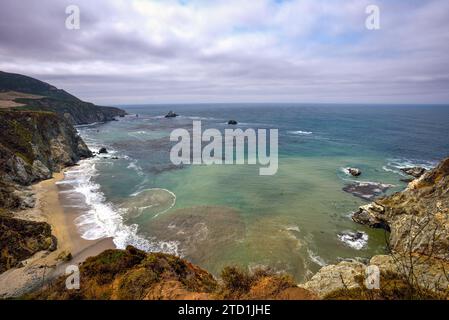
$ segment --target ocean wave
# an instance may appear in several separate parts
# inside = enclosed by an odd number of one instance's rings
[[[292,226],[287,226],[284,228],[288,231],[293,231],[300,232],[300,230],[298,226],[296,225],[290,225]]]
[[[359,250],[363,249],[367,246],[369,237],[368,236],[365,232],[357,231],[358,232],[349,231],[345,231],[337,235],[338,239],[346,245],[354,249]]]
[[[299,130],[297,131],[288,131],[289,134],[298,135],[311,135],[314,133],[309,131],[303,131]]]
[[[348,169],[350,168],[346,167],[342,167],[338,170],[345,175],[342,175],[337,173],[337,176],[343,181],[350,183],[356,184],[363,187],[364,186],[378,186],[382,188],[392,188],[396,186],[392,184],[386,184],[378,182],[372,181],[362,181],[357,179],[353,179]]]
[[[312,251],[313,250],[307,249],[307,250],[310,260],[321,267],[323,267],[327,265],[327,264],[324,259],[319,256]]]
[[[133,160],[135,161],[131,161],[129,165],[128,164],[127,169],[131,169],[135,171],[139,176],[143,176],[145,175],[142,168],[137,164],[137,161]]]
[[[78,128],[87,128],[95,126],[101,124],[105,123],[103,122],[95,122],[93,123],[80,125],[76,125],[73,127]]]
[[[179,116],[180,119],[184,118],[192,120],[199,120],[212,121],[216,121],[221,120],[216,118],[210,117],[193,116],[181,116],[183,115]]]
[[[76,170],[66,172],[69,182],[72,186],[75,192],[83,195],[88,210],[78,217],[74,221],[80,233],[81,237],[87,240],[94,240],[111,237],[115,245],[119,248],[123,249],[128,245],[132,245],[142,250],[156,252],[164,252],[179,255],[179,243],[175,241],[166,242],[155,239],[148,239],[138,234],[138,224],[125,225],[123,215],[125,214],[124,210],[117,207],[107,201],[104,195],[100,190],[100,186],[91,180],[97,173],[95,166],[97,159],[93,158],[82,161]]]
[[[139,140],[144,140],[145,136],[147,136],[148,132],[144,130],[138,130],[140,131],[136,131],[128,132],[128,135]]]
[[[416,167],[421,167],[427,170],[431,170],[431,169],[435,168],[438,163],[437,161],[433,161],[413,159],[407,159],[404,158],[400,159],[388,159],[387,164],[382,167],[383,171],[394,173],[405,177],[409,176],[399,169],[405,168]]]

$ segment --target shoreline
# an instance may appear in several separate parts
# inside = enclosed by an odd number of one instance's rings
[[[82,238],[78,232],[77,227],[73,222],[74,214],[69,214],[60,198],[59,188],[56,182],[63,181],[65,169],[60,172],[53,174],[53,178],[36,183],[31,187],[36,201],[34,207],[26,210],[15,212],[14,217],[19,219],[43,222],[46,222],[51,225],[52,233],[57,239],[57,248],[54,252],[42,251],[37,253],[29,259],[23,261],[23,267],[10,269],[0,275],[0,298],[17,297],[35,289],[65,272],[65,268],[69,265],[77,265],[91,256],[95,256],[108,249],[116,249],[111,237],[97,240],[86,240]],[[68,256],[69,253],[72,257],[70,261],[64,262],[64,258]]]

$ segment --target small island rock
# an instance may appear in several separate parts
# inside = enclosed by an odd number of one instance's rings
[[[349,173],[350,174],[355,177],[360,176],[362,173],[360,169],[356,168],[349,168],[347,169]]]
[[[165,118],[174,118],[178,116],[179,116],[179,115],[172,111],[169,111],[167,115],[165,115]]]

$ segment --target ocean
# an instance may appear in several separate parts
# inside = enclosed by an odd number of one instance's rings
[[[290,273],[298,281],[306,280],[322,266],[348,259],[366,260],[373,255],[386,252],[386,232],[355,224],[350,217],[352,212],[376,197],[402,190],[406,187],[405,176],[399,168],[418,165],[430,168],[449,155],[449,106],[387,105],[241,104],[190,104],[173,105],[120,106],[130,114],[113,122],[76,127],[93,152],[105,146],[109,152],[87,160],[68,170],[60,186],[60,197],[67,207],[76,208],[78,215],[75,222],[82,237],[91,240],[112,236],[117,247],[123,248],[130,244],[147,251],[161,251],[179,255],[218,275],[224,266],[237,265],[250,268],[265,267]],[[275,176],[260,176],[258,165],[173,165],[170,161],[170,150],[174,143],[169,140],[171,131],[178,128],[191,129],[193,120],[200,120],[204,129],[215,128],[221,131],[230,127],[226,122],[232,118],[238,121],[237,129],[279,129],[279,168]],[[360,178],[347,175],[347,167],[356,167],[362,170]],[[177,118],[163,118],[171,109],[179,114]]]

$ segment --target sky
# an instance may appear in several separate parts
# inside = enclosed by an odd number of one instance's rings
[[[449,103],[449,1],[445,0],[229,0],[158,0],[2,0],[0,4],[0,70],[32,76],[66,90],[84,100],[104,105],[170,103],[289,102],[312,103]],[[368,30],[365,25],[367,5],[377,5],[380,10],[380,30]],[[80,30],[66,29],[67,5],[77,5],[80,10]]]

